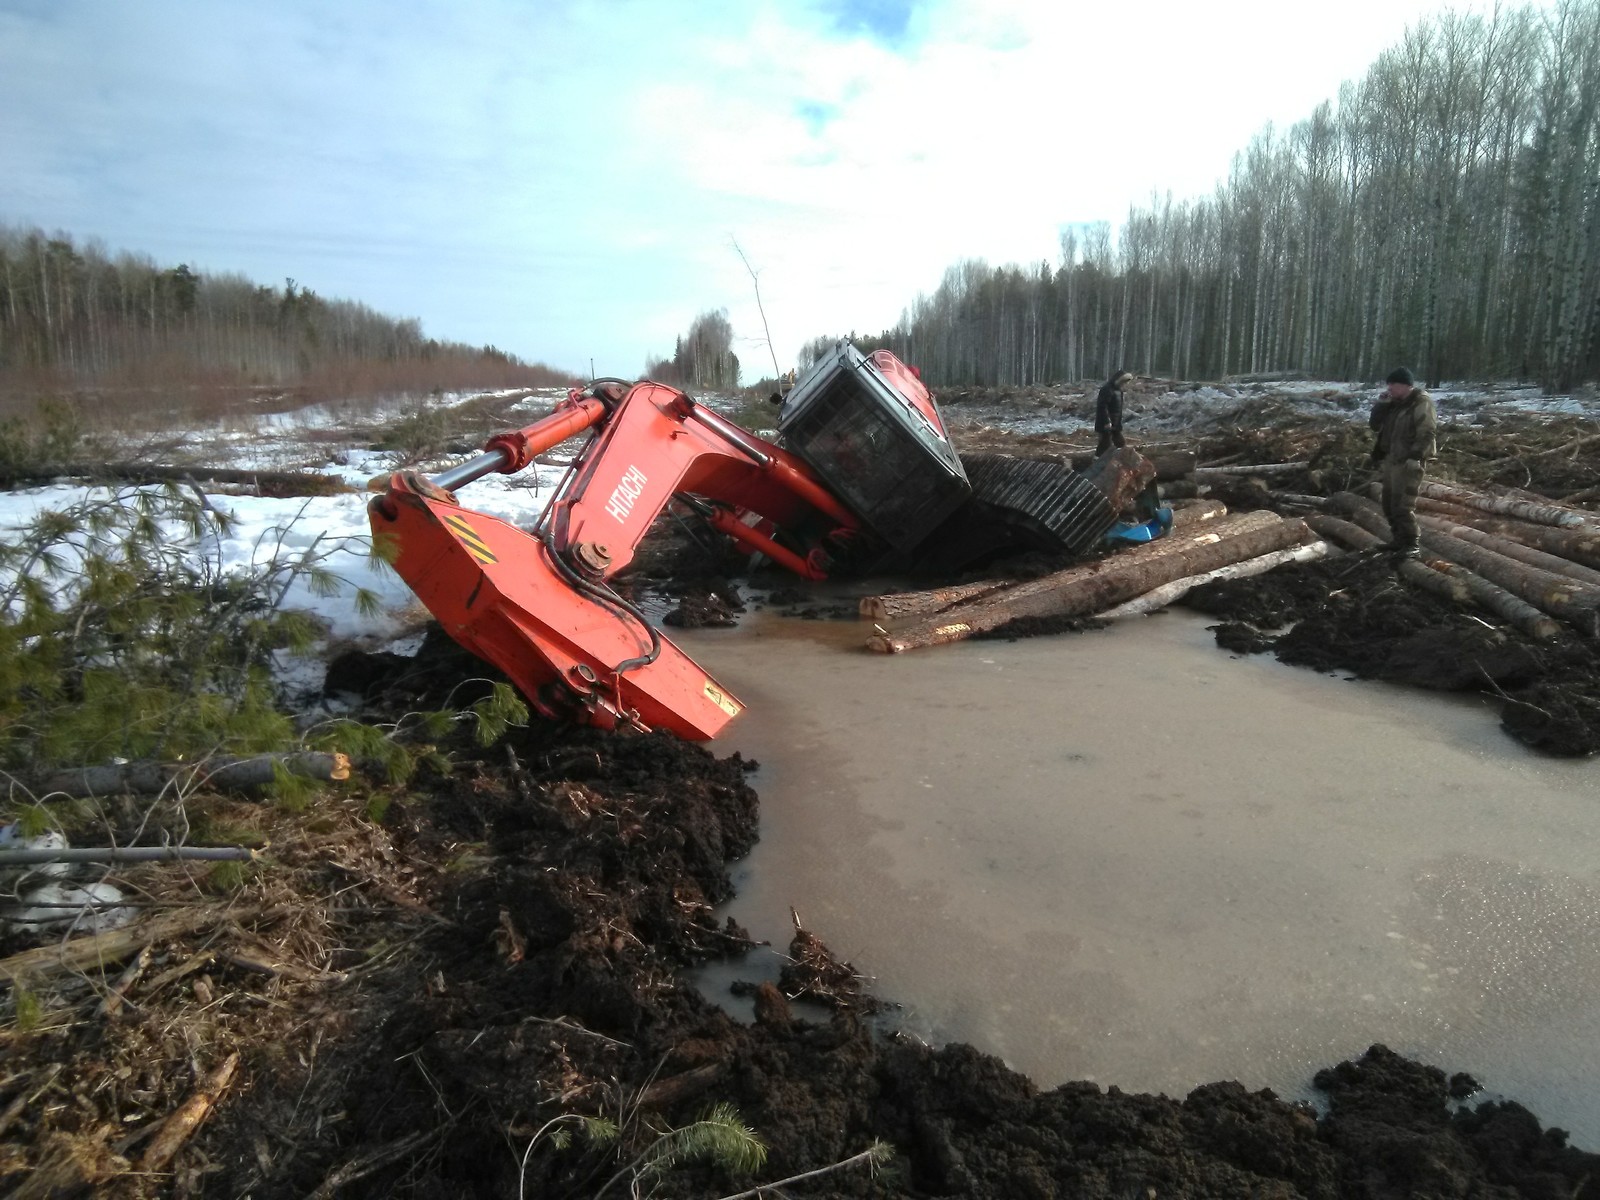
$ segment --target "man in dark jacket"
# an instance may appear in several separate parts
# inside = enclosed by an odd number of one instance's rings
[[[1123,434],[1123,386],[1133,378],[1132,374],[1124,370],[1118,370],[1099,390],[1096,404],[1095,429],[1099,437],[1096,456],[1103,455],[1113,444],[1119,448],[1125,445]]]
[[[1413,374],[1403,366],[1389,373],[1385,395],[1373,407],[1369,422],[1377,436],[1370,458],[1380,471],[1383,510],[1392,532],[1392,551],[1397,558],[1417,558],[1420,554],[1420,533],[1414,513],[1425,463],[1436,456],[1436,408],[1427,392],[1415,386]]]

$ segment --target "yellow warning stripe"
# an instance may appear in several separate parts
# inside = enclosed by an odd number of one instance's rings
[[[498,560],[480,534],[461,516],[447,515],[442,518],[447,525],[458,537],[461,542],[473,557],[487,565],[495,564]]]

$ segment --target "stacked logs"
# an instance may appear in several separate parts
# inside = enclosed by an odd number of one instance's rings
[[[1412,582],[1488,610],[1527,633],[1542,638],[1557,636],[1562,622],[1591,637],[1600,637],[1600,517],[1539,499],[1481,493],[1456,485],[1424,482],[1418,504],[1423,560],[1400,564],[1400,575]],[[1323,508],[1337,516],[1313,515],[1306,520],[1317,532],[1351,550],[1368,550],[1390,539],[1390,530],[1377,502],[1345,491],[1327,498]]]
[[[1299,520],[1266,512],[1231,515],[1215,500],[1175,506],[1174,530],[1166,538],[1026,582],[993,580],[919,592],[869,597],[862,601],[861,614],[876,622],[867,647],[886,654],[962,640],[1020,621],[1085,617],[1113,618],[1163,607],[1201,583],[1256,574],[1286,563],[1322,557],[1337,547],[1357,552],[1378,551],[1392,536],[1377,502],[1345,491],[1324,499],[1296,495],[1295,511],[1320,508]],[[1480,608],[1537,639],[1558,637],[1564,625],[1600,639],[1600,515],[1556,504],[1539,497],[1482,493],[1461,486],[1426,482],[1417,505],[1424,557],[1396,565],[1400,578],[1461,605]]]
[[[1209,579],[1258,573],[1291,560],[1322,556],[1329,548],[1314,537],[1304,521],[1265,511],[1230,516],[1214,501],[1175,510],[1174,528],[1166,537],[1027,582],[999,581],[890,596],[867,597],[861,604],[862,615],[877,621],[903,618],[907,623],[892,631],[877,625],[867,643],[869,649],[887,654],[958,641],[1022,620],[1074,618],[1105,614],[1137,600],[1139,604],[1116,613],[1151,610]]]

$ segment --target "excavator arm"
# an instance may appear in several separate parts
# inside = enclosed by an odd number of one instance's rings
[[[630,386],[607,382],[569,396],[552,414],[527,428],[491,438],[480,456],[431,479],[409,472],[396,473],[369,506],[370,525],[400,575],[458,643],[503,669],[541,714],[606,727],[664,728],[693,741],[713,738],[742,705],[606,583],[630,562],[639,543],[674,496],[684,497],[713,524],[749,551],[759,551],[806,578],[826,577],[829,547],[860,535],[860,522],[799,458],[740,429],[679,390],[649,381]],[[533,532],[460,506],[453,491],[489,474],[520,472],[539,454],[586,430],[595,430]]]
[[[826,577],[837,557],[897,567],[914,561],[951,570],[1012,542],[1050,551],[1080,552],[1100,539],[1155,468],[1132,451],[1118,451],[1082,477],[1060,463],[958,455],[932,397],[916,374],[886,349],[865,355],[843,340],[795,382],[778,417],[782,447],[754,436],[677,389],[653,382],[595,381],[536,424],[491,438],[480,456],[432,478],[397,472],[369,508],[374,537],[410,588],[458,642],[504,671],[542,715],[606,727],[663,728],[693,741],[713,738],[742,708],[738,702],[607,582],[630,563],[642,538],[675,497],[739,544],[810,580]],[[454,490],[492,473],[522,471],[545,451],[585,431],[591,434],[532,531],[460,506]]]

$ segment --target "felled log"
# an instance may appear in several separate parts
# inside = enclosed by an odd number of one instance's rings
[[[1140,494],[1156,477],[1155,465],[1132,448],[1124,447],[1114,449],[1096,459],[1080,474],[1097,488],[1107,498],[1112,513],[1121,513],[1131,508]]]
[[[1306,544],[1270,553],[1215,569],[1204,574],[1178,579],[1096,615],[1101,620],[1115,620],[1134,615],[1146,614],[1165,608],[1198,586],[1222,580],[1253,577],[1289,563],[1313,561],[1327,556],[1334,551],[1327,541],[1318,540]]]
[[[936,612],[965,601],[973,600],[1015,585],[1013,580],[994,579],[919,591],[868,596],[861,599],[858,612],[862,618],[876,621],[895,620]],[[1226,505],[1216,500],[1199,500],[1172,505],[1174,530],[1185,528],[1228,515]]]
[[[276,765],[298,776],[323,782],[348,780],[352,764],[343,753],[298,752],[234,758],[215,758],[196,763],[141,762],[60,770],[38,781],[35,796],[62,795],[74,798],[120,794],[157,794],[177,780],[188,786],[204,786],[217,789],[251,789],[272,784]]]
[[[1146,456],[1154,464],[1156,471],[1155,477],[1158,482],[1170,482],[1185,479],[1196,469],[1196,456],[1191,452],[1166,452]],[[1066,462],[1073,470],[1084,472],[1095,463],[1096,456],[1092,454],[1072,455]]]
[[[1574,528],[1561,529],[1505,517],[1496,517],[1478,510],[1424,499],[1419,499],[1418,509],[1451,519],[1456,522],[1510,539],[1568,560],[1600,569],[1600,532],[1592,533]]]
[[[1587,586],[1600,588],[1600,572],[1558,556],[1525,545],[1515,540],[1497,535],[1435,515],[1419,514],[1418,521],[1423,527],[1477,544],[1495,552],[1537,568],[1567,577]]]
[[[1567,621],[1587,632],[1600,626],[1600,593],[1557,575],[1547,573],[1442,533],[1427,531],[1422,536],[1422,545],[1429,553],[1465,569],[1545,614]],[[1346,512],[1370,531],[1386,537],[1388,528],[1377,503],[1344,491],[1330,497],[1328,503],[1333,510]],[[1504,600],[1467,579],[1475,599],[1531,632],[1540,629],[1534,636],[1552,636],[1547,627],[1530,617],[1518,607],[1505,605]]]
[[[1257,464],[1250,465],[1238,464],[1195,468],[1193,478],[1198,482],[1206,482],[1231,479],[1241,476],[1255,475],[1268,477],[1295,473],[1309,469],[1309,464],[1304,462]]]
[[[1421,535],[1423,543],[1440,556],[1466,567],[1546,612],[1567,622],[1591,637],[1600,637],[1600,591],[1565,577],[1527,565],[1483,547],[1431,529],[1424,529]]]
[[[1458,523],[1473,520],[1492,519],[1481,510],[1455,503],[1419,495],[1416,504],[1416,511],[1420,513],[1428,513],[1447,518]],[[1375,484],[1368,486],[1368,491],[1372,498],[1377,499],[1381,498],[1381,485]]]
[[[1372,552],[1381,549],[1390,535],[1386,525],[1381,535],[1350,521],[1324,513],[1313,513],[1304,518],[1307,525],[1317,534],[1355,552]],[[1398,573],[1410,582],[1459,604],[1472,604],[1471,594],[1463,581],[1435,570],[1420,561],[1403,559],[1398,565]]]
[[[1274,502],[1305,506],[1317,509],[1321,509],[1324,497],[1315,495],[1275,490],[1269,493]]]
[[[1434,499],[1447,501],[1483,511],[1512,517],[1533,523],[1563,528],[1590,528],[1590,521],[1587,515],[1549,503],[1541,503],[1484,493],[1424,479],[1419,488],[1419,495]]]
[[[1475,605],[1500,617],[1519,630],[1537,638],[1548,639],[1559,634],[1559,623],[1509,592],[1458,565],[1441,560],[1429,561],[1401,560],[1396,572],[1409,583],[1463,606]],[[1328,514],[1314,514],[1306,518],[1307,523],[1316,533],[1332,538],[1353,551],[1376,550],[1391,536],[1385,523],[1381,535]]]
[[[1024,617],[1075,617],[1100,612],[1172,581],[1294,545],[1310,538],[1304,522],[1267,513],[1255,513],[1218,520],[1094,562],[1074,567],[975,601],[959,604],[894,633],[879,631],[868,640],[868,648],[880,653],[891,653],[962,640]]]
[[[195,933],[228,920],[242,921],[258,914],[258,909],[228,909],[219,905],[203,905],[159,914],[147,921],[23,951],[0,960],[0,983],[14,983],[18,980],[37,982],[63,974],[80,972],[92,967],[120,962],[147,945]]]
[[[140,1169],[145,1172],[158,1172],[165,1168],[218,1102],[227,1089],[240,1062],[240,1055],[236,1050],[206,1076],[180,1107],[166,1118],[141,1160]]]
[[[1208,499],[1175,503],[1170,506],[1173,514],[1173,530],[1183,529],[1226,516],[1228,512],[1227,506],[1221,501]]]
[[[1160,493],[1163,498],[1169,500],[1193,498],[1204,495],[1209,491],[1209,485],[1201,486],[1191,478],[1160,484]]]
[[[861,617],[876,620],[893,620],[935,611],[1009,586],[1014,581],[1002,580],[988,580],[913,592],[886,594],[863,597],[860,602],[859,611]]]

